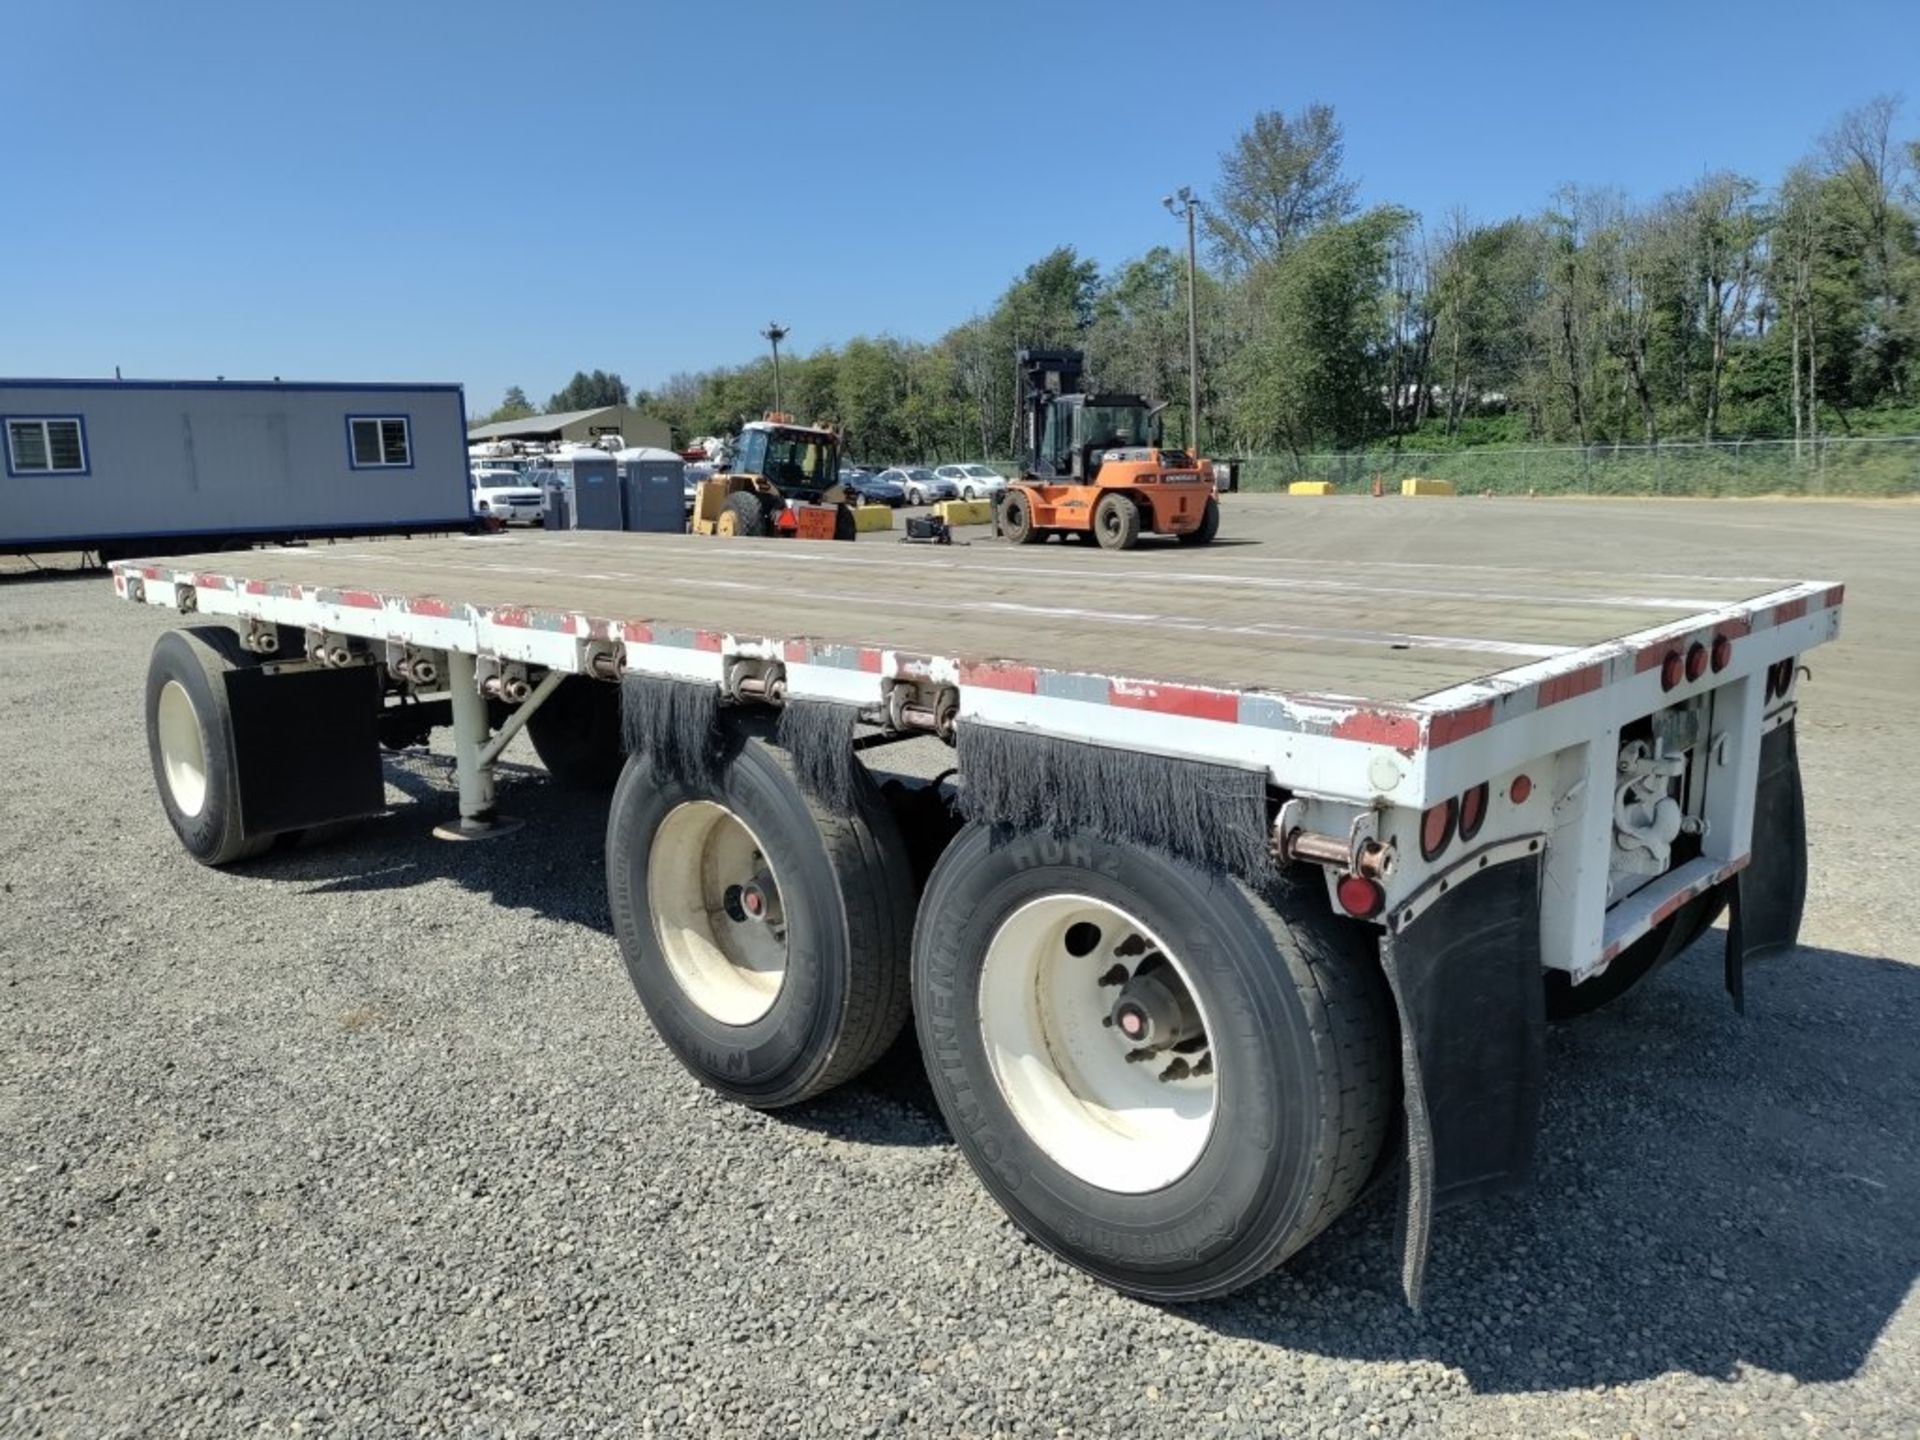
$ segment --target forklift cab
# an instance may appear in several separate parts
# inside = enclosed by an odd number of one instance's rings
[[[784,497],[817,503],[839,484],[837,440],[832,432],[758,421],[743,428],[727,470],[734,475],[759,477]]]
[[[1070,478],[1087,484],[1096,480],[1101,456],[1110,449],[1158,449],[1161,439],[1160,410],[1135,396],[1109,395],[1061,395],[1047,398],[1033,473],[1044,478]]]

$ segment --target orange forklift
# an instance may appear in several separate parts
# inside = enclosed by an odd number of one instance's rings
[[[1104,549],[1133,549],[1142,534],[1171,534],[1182,544],[1203,545],[1214,540],[1219,527],[1218,480],[1227,467],[1215,466],[1189,452],[1162,448],[1160,414],[1166,408],[1133,395],[1085,393],[1080,389],[1084,356],[1079,350],[1019,350],[1024,448],[1022,479],[1011,483],[995,514],[997,531],[1017,544],[1040,543],[1052,535],[1092,535]]]

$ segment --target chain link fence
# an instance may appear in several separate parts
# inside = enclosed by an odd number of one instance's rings
[[[1253,492],[1283,491],[1295,481],[1329,481],[1341,493],[1370,493],[1377,479],[1384,490],[1397,491],[1402,480],[1417,478],[1452,482],[1461,494],[1711,497],[1774,496],[1899,496],[1920,494],[1920,435],[1878,438],[1831,438],[1816,442],[1774,441],[1677,442],[1648,446],[1573,446],[1252,456],[1241,463],[1241,489]]]

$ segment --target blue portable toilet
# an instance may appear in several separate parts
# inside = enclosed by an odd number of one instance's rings
[[[621,530],[626,528],[626,509],[616,459],[609,453],[579,450],[569,456],[573,493],[572,508],[574,529]]]
[[[653,533],[681,533],[686,529],[685,490],[685,462],[673,451],[653,447],[636,447],[619,451],[617,456],[625,505],[625,528],[631,531]]]

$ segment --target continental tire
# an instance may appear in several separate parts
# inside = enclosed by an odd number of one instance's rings
[[[692,1073],[721,1094],[759,1108],[787,1107],[819,1094],[865,1070],[895,1039],[906,1022],[913,888],[906,850],[873,782],[860,770],[851,815],[829,812],[802,792],[785,753],[756,734],[743,737],[709,782],[656,774],[638,754],[628,759],[613,797],[606,852],[609,905],[628,974],[660,1038]]]
[[[240,645],[237,633],[223,626],[198,626],[165,632],[155,643],[145,684],[146,731],[155,782],[166,816],[187,852],[203,864],[221,866],[261,854],[274,843],[274,836],[247,838],[242,834],[238,771],[224,677],[227,672],[257,663]]]
[[[1137,544],[1142,524],[1141,508],[1131,497],[1119,492],[1110,492],[1099,500],[1093,512],[1093,528],[1100,547],[1112,550],[1130,550]]]
[[[526,732],[534,750],[553,779],[568,787],[607,791],[617,782],[624,759],[621,742],[619,686],[583,676],[568,676],[527,719]]]
[[[1365,928],[1330,915],[1322,894],[1280,889],[1261,897],[1236,881],[1158,855],[1088,837],[1006,836],[976,825],[964,829],[937,864],[922,901],[913,948],[914,1011],[924,1059],[939,1104],[969,1163],[1016,1223],[1053,1252],[1112,1286],[1159,1302],[1222,1295],[1257,1279],[1307,1243],[1357,1197],[1386,1144],[1397,1093],[1397,1046],[1390,1002]]]
[[[1188,545],[1209,545],[1217,535],[1220,521],[1220,512],[1217,500],[1209,498],[1206,503],[1200,523],[1195,529],[1179,534],[1178,538],[1180,543]]]

